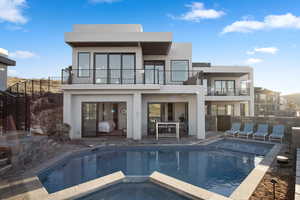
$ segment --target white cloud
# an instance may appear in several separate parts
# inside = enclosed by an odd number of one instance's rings
[[[94,3],[112,3],[122,1],[120,0],[89,0],[89,2]]]
[[[257,58],[250,58],[246,60],[246,64],[256,64],[261,62],[264,60]]]
[[[0,0],[0,22],[3,21],[5,21],[15,23],[24,24],[29,20],[23,15],[22,11],[26,4],[26,0]]]
[[[259,53],[275,54],[277,53],[279,49],[276,47],[263,47],[261,48],[255,48],[251,51],[249,51],[245,52],[249,55],[252,55],[258,52]]]
[[[17,51],[10,53],[9,54],[10,57],[18,59],[27,59],[35,57],[36,57],[38,56],[34,53],[29,51],[24,51],[20,50],[18,51]]]
[[[245,20],[237,21],[227,26],[223,29],[222,33],[236,32],[240,32],[244,33],[267,29],[278,29],[287,28],[300,29],[300,17],[298,17],[290,13],[286,13],[288,14],[280,15],[269,15],[265,17],[263,21],[247,20],[248,19]]]
[[[190,11],[189,11],[182,15],[177,17],[172,15],[167,15],[170,17],[174,19],[177,19],[189,21],[198,22],[203,19],[215,19],[225,15],[225,12],[212,9],[205,9],[204,4],[200,2],[193,2],[190,4],[186,5],[186,7],[190,8]]]

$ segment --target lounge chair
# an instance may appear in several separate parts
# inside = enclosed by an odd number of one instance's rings
[[[254,124],[252,123],[245,123],[244,128],[244,130],[238,132],[238,137],[242,136],[246,136],[247,138],[253,134],[253,130]]]
[[[233,123],[231,129],[226,131],[225,130],[225,135],[229,135],[234,136],[240,131],[241,123]]]
[[[259,124],[257,130],[253,135],[253,139],[260,138],[264,138],[265,141],[268,134],[268,124]]]
[[[275,125],[274,127],[273,125],[273,130],[269,137],[270,142],[273,139],[280,139],[281,143],[282,143],[282,142],[284,135],[285,126],[283,125]]]

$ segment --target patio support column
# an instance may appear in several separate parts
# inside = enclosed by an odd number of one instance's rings
[[[133,118],[131,119],[133,122],[133,139],[136,140],[141,140],[142,134],[142,99],[141,93],[134,93],[133,98]]]
[[[197,92],[196,95],[196,101],[197,99],[196,107],[197,123],[197,139],[205,139],[205,107],[204,94],[200,92]]]
[[[249,90],[251,99],[248,103],[249,107],[249,114],[250,116],[254,116],[254,100],[255,96],[254,91],[254,83],[253,68],[249,74],[250,88],[250,92]]]
[[[72,117],[71,106],[72,106],[71,101],[71,94],[66,92],[64,92],[63,97],[63,122],[70,125],[71,127],[70,133],[69,134],[71,135],[69,135],[71,139],[76,138],[76,135],[75,137],[73,130],[74,132],[74,127],[71,126],[73,126],[71,117]],[[78,135],[77,138],[79,137],[80,138]]]

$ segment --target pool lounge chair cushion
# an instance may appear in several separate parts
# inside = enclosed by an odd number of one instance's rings
[[[240,130],[241,124],[239,123],[234,123],[233,122],[232,127],[231,129],[226,131],[225,133],[228,134],[234,135],[238,133]]]
[[[266,124],[259,124],[258,127],[257,131],[254,133],[254,136],[265,137],[268,135],[268,125]]]
[[[253,123],[246,123],[244,127],[244,130],[243,131],[239,131],[238,134],[241,135],[249,135],[253,134],[253,125],[254,127]]]
[[[280,139],[284,137],[284,129],[285,129],[284,125],[275,125],[273,128],[272,134],[269,136],[271,138]]]

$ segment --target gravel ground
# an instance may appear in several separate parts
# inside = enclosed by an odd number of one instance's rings
[[[270,169],[266,174],[263,179],[254,192],[251,197],[250,200],[273,200],[273,185],[271,182],[272,179],[274,179],[278,182],[275,186],[275,199],[278,200],[293,200],[294,198],[295,173],[295,163],[294,154],[286,154],[287,148],[283,148],[281,152],[280,151],[280,155],[284,155],[289,157],[290,159],[291,160],[289,164],[282,165],[278,164],[276,160],[272,163],[272,165]]]

